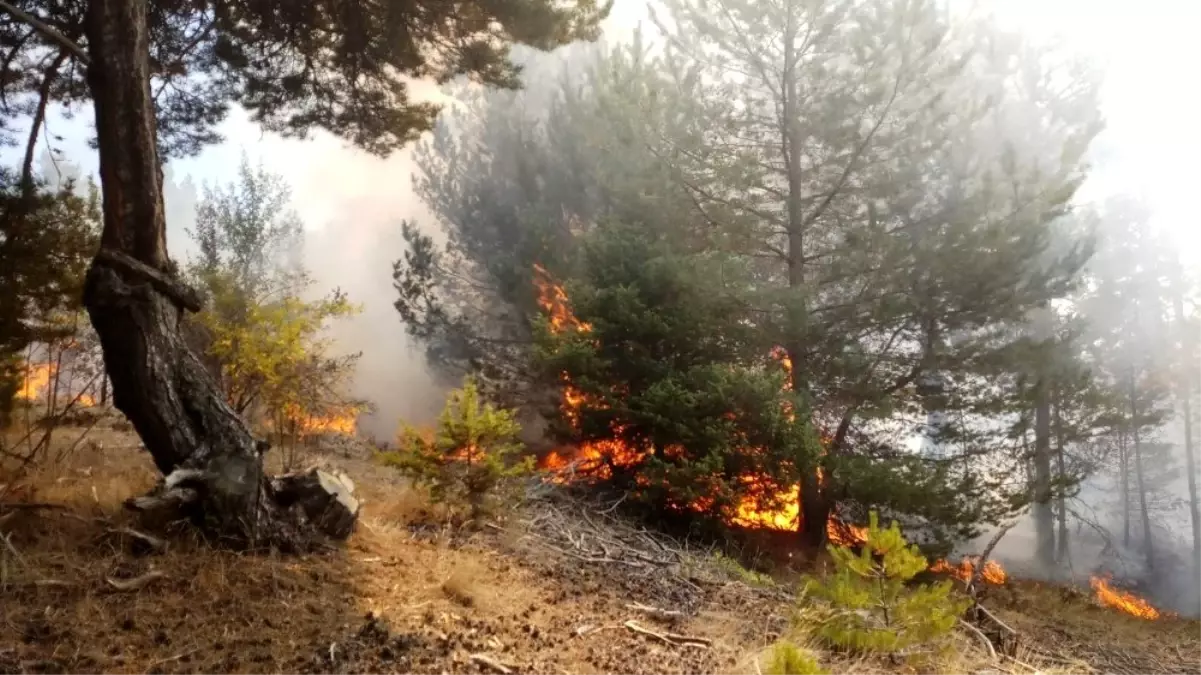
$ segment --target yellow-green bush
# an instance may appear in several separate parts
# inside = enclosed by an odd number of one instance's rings
[[[825,675],[826,671],[821,668],[819,662],[811,652],[791,642],[784,640],[773,645],[763,669],[764,675]]]

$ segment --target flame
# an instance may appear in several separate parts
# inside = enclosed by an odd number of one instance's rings
[[[335,409],[325,415],[315,415],[302,410],[299,406],[292,404],[284,405],[283,413],[287,422],[294,424],[298,433],[303,436],[335,433],[347,435],[354,435],[357,430],[357,419],[359,411],[357,407],[349,406]]]
[[[938,560],[928,567],[930,571],[949,574],[965,582],[970,581],[981,556],[965,556],[956,564],[952,564],[944,559]],[[1004,569],[997,561],[990,559],[985,562],[980,578],[988,583],[999,585],[1006,583],[1008,579],[1008,575]]]
[[[16,398],[27,402],[42,401],[46,396],[47,390],[55,379],[58,372],[57,364],[52,362],[45,363],[32,363],[27,366],[25,375],[21,384],[15,395]],[[59,390],[58,403],[66,403],[73,400],[75,406],[84,407],[92,407],[96,405],[94,397],[86,393],[81,393],[77,396],[70,395],[64,383],[60,382],[58,386]]]
[[[1113,607],[1136,617],[1149,620],[1154,620],[1160,618],[1160,612],[1145,600],[1138,596],[1128,592],[1113,588],[1109,584],[1109,577],[1092,576],[1089,583],[1095,591],[1097,600],[1102,606]]]
[[[610,439],[588,441],[576,447],[562,447],[547,453],[538,462],[539,468],[552,474],[552,482],[565,483],[577,475],[603,480],[611,478],[613,468],[635,467],[646,459],[650,451],[631,447],[620,440],[622,428],[615,425]],[[728,523],[741,527],[796,531],[802,526],[799,510],[800,485],[781,486],[764,476],[750,474],[738,478],[746,491],[727,518]],[[566,290],[555,282],[543,266],[535,264],[533,282],[538,293],[537,303],[547,317],[551,330],[556,333],[568,332],[591,333],[592,325],[574,316]],[[586,404],[600,405],[573,385],[567,373],[562,373],[563,388],[560,409],[564,417],[574,428],[578,428],[581,408]],[[867,537],[865,528],[846,525],[832,517],[827,524],[827,535],[832,542],[845,545],[860,543]],[[786,386],[792,387],[793,365],[787,351],[777,346],[770,352],[770,357],[781,364],[787,376]],[[703,497],[688,504],[687,508],[700,512],[707,511],[714,501]],[[683,454],[683,448],[663,448],[663,454],[668,457]]]
[[[20,399],[31,401],[39,399],[47,388],[57,372],[57,366],[53,363],[37,363],[35,364],[28,364],[23,382],[16,395]]]

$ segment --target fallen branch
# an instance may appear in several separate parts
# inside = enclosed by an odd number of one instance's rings
[[[111,528],[107,531],[113,534],[124,535],[141,542],[150,548],[153,552],[163,552],[167,547],[167,542],[164,540],[128,527],[120,527],[118,528]]]
[[[160,579],[166,578],[166,574],[157,570],[153,570],[132,579],[115,579],[111,577],[106,578],[107,583],[115,589],[124,592],[133,592],[141,589],[153,582]]]
[[[712,641],[707,638],[689,636],[671,633],[663,633],[643,627],[633,620],[629,620],[624,623],[624,627],[633,632],[653,637],[663,641],[668,644],[680,646],[693,646],[708,647],[712,645]]]
[[[62,504],[35,502],[16,502],[12,503],[0,503],[0,511],[33,510],[64,510],[68,507]]]
[[[626,604],[626,608],[644,613],[655,618],[667,621],[674,621],[682,618],[685,616],[684,612],[676,610],[669,610],[637,603]]]
[[[975,626],[961,618],[959,620],[962,625],[970,630],[974,635],[978,637],[980,641],[985,647],[994,662],[997,658],[997,654],[991,642],[986,635]]]
[[[484,654],[474,654],[469,656],[470,660],[481,665],[488,667],[503,675],[509,675],[513,672],[514,667],[502,663]]]

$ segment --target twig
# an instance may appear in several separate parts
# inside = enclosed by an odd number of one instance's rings
[[[626,608],[644,613],[656,618],[671,621],[679,619],[685,616],[684,612],[676,610],[669,610],[637,603],[626,604]]]
[[[473,654],[468,658],[472,661],[490,668],[503,675],[510,675],[513,671],[513,667],[504,664],[484,654]]]
[[[0,503],[0,511],[13,510],[36,510],[40,509],[55,510],[64,510],[68,507],[62,504],[48,503],[22,502],[17,502],[13,503]]]
[[[681,646],[693,646],[708,647],[712,645],[712,641],[707,638],[688,636],[671,633],[662,633],[644,627],[632,620],[628,620],[622,626],[633,632],[653,637],[663,641],[669,644]]]
[[[11,552],[14,557],[22,566],[26,566],[26,562],[23,556],[13,544],[9,538],[9,535],[5,533],[0,533],[0,541],[4,542],[6,548]]]
[[[173,661],[177,661],[183,658],[199,651],[203,648],[198,647],[179,653],[179,654],[154,661],[149,664],[148,670]]]
[[[161,552],[167,548],[167,542],[164,540],[128,527],[121,527],[117,528],[111,528],[107,531],[113,534],[125,535],[143,542],[156,552]]]
[[[959,617],[959,622],[977,636],[982,644],[986,647],[991,659],[995,661],[997,657],[996,651],[987,636],[975,626]]]
[[[48,39],[69,51],[85,65],[90,65],[90,59],[82,47],[40,19],[16,7],[4,0],[0,0],[0,8],[36,30]]]
[[[152,570],[138,577],[126,580],[119,579],[115,579],[111,577],[106,578],[107,583],[115,589],[124,592],[128,592],[140,590],[155,581],[166,577],[166,574],[157,570]]]

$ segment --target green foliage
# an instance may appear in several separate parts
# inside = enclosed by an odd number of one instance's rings
[[[387,154],[429,130],[440,106],[410,99],[410,82],[432,79],[442,84],[459,77],[498,87],[516,87],[521,79],[508,54],[514,42],[548,50],[581,39],[594,39],[610,5],[592,0],[530,0],[447,2],[440,0],[402,0],[384,3],[345,3],[328,0],[293,6],[265,0],[227,0],[217,3],[151,2],[148,17],[149,57],[153,58],[159,138],[164,156],[190,155],[222,139],[215,129],[232,104],[238,104],[267,129],[298,138],[323,128],[372,153]],[[49,102],[79,106],[87,97],[85,69],[76,54],[65,50],[61,59],[44,58],[50,46],[57,55],[59,46],[17,20],[0,24],[0,43],[13,46],[7,60],[14,68],[3,84],[6,102],[36,97],[50,62],[56,76]],[[74,39],[87,34],[84,11],[45,0],[23,2],[21,8]]]
[[[250,165],[244,157],[237,182],[208,192],[198,208],[196,229],[192,233],[200,254],[188,267],[188,274],[208,298],[205,310],[189,319],[188,338],[204,356],[230,404],[241,414],[256,415],[269,424],[284,445],[306,435],[314,418],[354,417],[364,404],[347,398],[346,392],[358,355],[331,356],[333,342],[323,334],[331,321],[351,317],[360,310],[337,288],[322,299],[305,300],[312,283],[299,259],[303,240],[303,227],[296,214],[288,208],[291,193],[280,177]]]
[[[590,330],[557,332],[544,325],[539,333],[539,362],[548,380],[566,375],[583,398],[578,407],[560,414],[558,431],[573,442],[618,439],[645,458],[613,467],[613,478],[637,485],[638,495],[654,504],[703,504],[709,516],[726,516],[750,491],[749,475],[784,488],[799,479],[799,469],[814,465],[819,449],[800,400],[788,390],[784,369],[770,359],[771,346],[753,328],[738,297],[738,285],[746,283],[738,263],[716,255],[691,252],[659,233],[622,223],[604,222],[583,241],[583,273],[569,288],[573,312]]]
[[[829,546],[836,570],[834,574],[823,581],[809,580],[806,587],[810,595],[828,602],[836,612],[816,629],[816,634],[834,645],[858,651],[896,653],[910,647],[934,641],[952,630],[958,617],[968,608],[969,599],[953,597],[953,584],[949,579],[930,585],[909,586],[908,581],[927,568],[927,560],[916,547],[908,544],[895,521],[886,529],[879,528],[877,514],[873,510],[865,543],[857,553],[846,547]]]
[[[786,640],[776,643],[771,647],[769,657],[763,668],[764,675],[825,675],[826,671],[822,669],[816,657],[809,651]]]
[[[0,171],[0,271],[0,362],[0,427],[7,424],[24,371],[21,354],[31,343],[52,341],[73,335],[73,322],[81,308],[83,280],[88,264],[98,245],[99,229],[99,193],[92,183],[81,196],[71,180],[53,189],[36,182],[26,188],[12,171]]]
[[[470,518],[476,518],[488,509],[490,499],[499,485],[506,479],[523,475],[533,469],[533,457],[520,457],[523,447],[518,438],[520,427],[514,411],[500,408],[482,400],[476,383],[469,377],[461,388],[452,392],[439,418],[437,430],[432,436],[406,425],[403,429],[399,441],[399,450],[383,453],[381,458],[384,463],[397,467],[418,485],[429,489],[431,497],[437,503],[466,503],[470,508]]]

